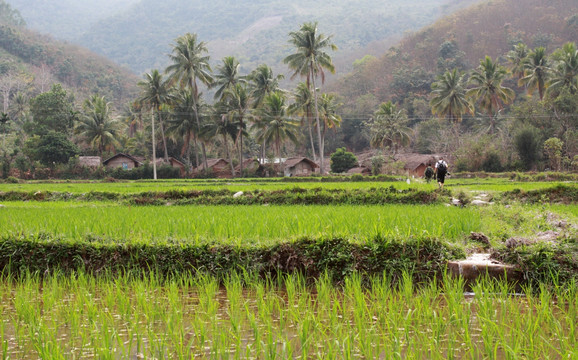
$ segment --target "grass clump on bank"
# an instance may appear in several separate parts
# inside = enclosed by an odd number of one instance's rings
[[[428,238],[413,238],[404,240],[386,239],[378,237],[366,240],[362,243],[355,243],[343,238],[306,238],[264,246],[233,246],[215,243],[198,245],[185,243],[171,244],[128,243],[104,244],[87,241],[68,241],[47,236],[33,238],[21,237],[5,237],[0,240],[0,269],[16,274],[23,271],[40,274],[57,272],[68,273],[82,271],[91,274],[107,273],[120,274],[127,272],[153,273],[165,276],[191,272],[205,273],[220,279],[238,271],[265,276],[299,273],[307,277],[316,278],[322,273],[328,273],[337,282],[345,276],[355,272],[371,275],[385,271],[398,277],[403,271],[413,271],[417,281],[430,281],[443,270],[448,260],[466,256],[460,247],[439,240]]]

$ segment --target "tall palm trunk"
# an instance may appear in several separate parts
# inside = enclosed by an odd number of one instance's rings
[[[162,119],[162,115],[159,111],[158,113],[160,126],[162,140],[163,144],[164,155],[164,159],[168,164],[168,153],[165,135],[163,122]]]
[[[157,179],[156,162],[156,153],[155,132],[155,127],[154,120],[155,118],[154,109],[155,108],[151,109],[152,127],[152,153],[153,159],[152,157],[153,169],[153,179],[155,180]]]
[[[189,85],[192,91],[193,97],[193,104],[194,114],[198,129],[200,132],[201,127],[199,118],[198,113],[198,109],[197,105],[198,101],[198,89],[196,83],[197,82],[192,79],[189,81]],[[201,146],[203,158],[204,168],[205,173],[208,169],[208,164],[207,160],[205,147],[203,142],[201,139]],[[197,157],[197,165],[198,163],[198,155]]]
[[[320,171],[320,174],[323,175],[324,173],[324,145],[322,141],[321,129],[320,124],[318,106],[318,100],[315,82],[315,77],[313,64],[311,61],[310,69],[311,73],[312,85],[314,94],[314,98],[316,118],[317,133],[318,137],[319,147]]]
[[[241,115],[240,120],[239,143],[240,141],[239,152],[239,160],[240,172],[239,174],[242,178],[243,174],[243,139],[242,135],[243,129],[243,115]]]
[[[312,129],[311,125],[312,119],[310,107],[308,104],[306,112],[307,122],[312,151],[314,159],[314,162],[317,162],[317,157],[316,150],[314,145],[314,141]]]
[[[228,144],[227,135],[226,133],[223,133],[224,147],[225,145],[226,154],[230,164],[231,168],[231,173],[234,178],[235,174],[235,173],[232,156],[230,153]]]

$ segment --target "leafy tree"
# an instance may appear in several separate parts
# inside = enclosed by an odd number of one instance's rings
[[[301,26],[300,31],[290,32],[290,43],[296,48],[296,52],[286,57],[283,61],[294,71],[292,78],[299,76],[305,77],[307,85],[309,85],[313,92],[314,104],[316,119],[317,132],[319,143],[319,154],[321,173],[324,174],[324,151],[321,130],[319,115],[317,91],[315,80],[319,75],[323,85],[325,77],[324,69],[328,70],[333,74],[335,70],[331,58],[325,50],[328,48],[332,50],[337,50],[337,46],[332,41],[332,37],[323,35],[318,32],[317,23],[306,23]]]
[[[79,153],[77,146],[70,141],[65,134],[52,130],[51,130],[41,136],[35,136],[26,141],[24,151],[31,159],[39,161],[43,164],[52,167],[56,164],[68,163],[69,159]]]
[[[488,55],[485,59],[480,61],[480,65],[471,75],[468,82],[474,86],[466,92],[466,95],[472,99],[479,101],[482,108],[486,110],[488,114],[490,123],[489,132],[493,134],[495,127],[496,119],[495,115],[503,108],[502,103],[507,104],[514,100],[515,94],[513,90],[507,87],[501,86],[507,73],[507,69],[493,61]]]
[[[85,101],[83,107],[83,112],[77,122],[75,130],[79,135],[85,139],[87,143],[97,148],[98,153],[101,158],[105,149],[119,145],[118,139],[120,134],[120,124],[119,120],[112,117],[112,111],[110,105],[103,96],[94,95]]]
[[[396,105],[391,102],[382,103],[374,115],[366,124],[370,140],[370,144],[375,147],[392,147],[394,157],[400,146],[405,146],[409,144],[411,130],[406,125],[408,121],[407,117],[403,111],[397,109]]]
[[[69,134],[77,117],[77,114],[73,107],[74,101],[72,97],[67,94],[60,84],[54,84],[50,91],[40,94],[32,99],[30,103],[30,110],[33,121],[26,129],[29,134],[42,136],[46,134],[50,131],[54,131]]]
[[[338,148],[331,156],[331,171],[334,173],[343,173],[357,166],[358,161],[354,154],[350,152],[347,152],[345,148]]]
[[[197,128],[201,130],[201,125],[198,112],[199,92],[197,80],[209,87],[213,80],[209,63],[209,56],[204,56],[207,51],[206,43],[198,40],[196,34],[188,33],[177,38],[173,47],[172,53],[168,56],[173,63],[166,68],[166,72],[170,74],[169,80],[173,83],[177,83],[181,87],[188,87],[191,91],[194,102],[194,110],[193,114],[197,123]],[[204,143],[200,142],[203,156],[204,168],[208,170],[207,158]],[[198,154],[196,163],[199,164]]]
[[[535,128],[531,127],[525,127],[518,132],[515,136],[514,139],[515,146],[519,156],[523,164],[527,170],[531,169],[538,160],[539,158],[539,151],[541,147],[541,136],[539,130]]]
[[[524,65],[524,72],[525,76],[520,79],[520,83],[526,85],[529,94],[538,89],[540,101],[542,100],[544,95],[550,71],[548,60],[544,47],[539,47],[530,52]]]
[[[448,71],[451,69],[465,70],[467,65],[465,61],[465,53],[459,50],[459,46],[455,40],[449,40],[443,42],[440,46],[438,52],[438,70],[440,73]]]
[[[563,143],[560,139],[556,138],[548,138],[544,143],[544,152],[547,156],[551,170],[560,170],[562,155]]]

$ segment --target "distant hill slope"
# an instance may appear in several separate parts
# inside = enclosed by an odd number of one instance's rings
[[[37,91],[48,91],[52,82],[59,82],[70,88],[74,88],[78,96],[85,96],[95,93],[103,94],[111,101],[117,104],[133,99],[137,91],[136,84],[140,78],[127,69],[122,68],[111,61],[84,48],[55,40],[51,37],[29,30],[22,26],[18,26],[12,19],[0,19],[0,76],[7,76],[11,74],[20,78],[24,82],[34,86]],[[19,19],[16,11],[12,18]],[[0,5],[5,5],[4,1],[0,0]]]
[[[43,33],[51,34],[58,39],[71,41],[77,38],[86,31],[95,23],[125,10],[140,0],[100,0],[96,1],[88,0],[6,0],[9,4],[20,12],[25,19],[29,28]]]
[[[291,50],[287,43],[289,31],[296,31],[303,22],[318,21],[321,32],[327,35],[334,34],[334,40],[341,50],[334,54],[336,61],[353,53],[358,54],[369,45],[400,37],[405,31],[419,29],[444,13],[475,0],[335,0],[331,2],[323,2],[304,0],[262,0],[242,1],[220,0],[168,0],[159,2],[155,0],[142,0],[123,13],[95,24],[91,29],[78,38],[78,42],[139,73],[155,68],[164,68],[168,63],[167,57],[175,38],[188,32],[197,33],[201,41],[206,41],[213,61],[218,62],[224,56],[233,55],[239,58],[245,73],[262,63],[266,63],[278,71],[286,71],[286,66],[282,65],[282,60]]]
[[[477,67],[486,54],[494,58],[505,55],[516,43],[523,42],[531,48],[542,46],[547,48],[548,53],[566,42],[578,40],[578,1],[571,0],[490,0],[460,10],[445,17],[417,32],[404,37],[398,45],[392,48],[380,57],[366,61],[354,70],[332,85],[331,89],[341,94],[350,107],[369,94],[373,95],[378,103],[392,99],[397,100],[403,99],[404,95],[410,92],[427,96],[430,90],[429,84],[443,69],[439,69],[442,45],[451,42],[455,48],[451,50],[460,54],[460,63],[465,70]]]

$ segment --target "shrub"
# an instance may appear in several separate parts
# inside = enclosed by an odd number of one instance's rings
[[[345,148],[338,148],[331,156],[331,171],[334,173],[342,173],[346,172],[350,169],[356,167],[358,163],[358,161],[354,154],[350,152],[347,152]]]

